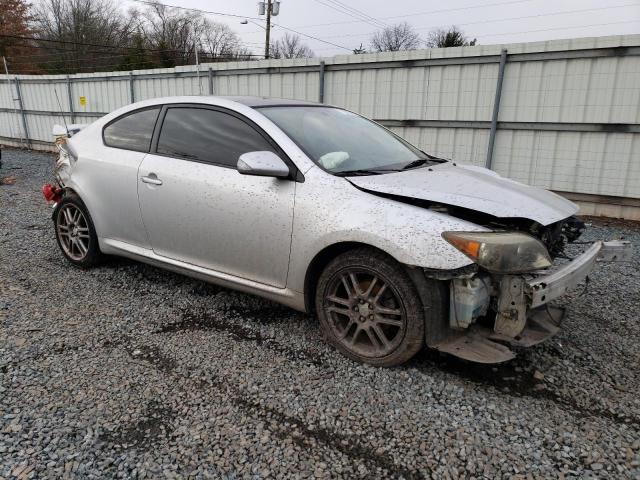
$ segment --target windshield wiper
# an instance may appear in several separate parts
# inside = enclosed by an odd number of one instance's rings
[[[352,170],[347,170],[336,172],[331,172],[335,175],[340,176],[358,176],[373,175],[377,175],[387,173],[401,171],[396,169],[356,169]]]
[[[430,159],[424,158],[420,158],[410,162],[402,167],[402,170],[405,170],[418,167],[423,165],[430,161]]]
[[[413,161],[403,166],[401,170],[405,170],[419,167],[424,165],[428,163],[432,164],[436,164],[445,163],[446,160],[435,157],[429,156],[429,158],[420,158]]]

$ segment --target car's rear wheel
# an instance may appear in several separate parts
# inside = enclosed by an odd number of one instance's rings
[[[55,233],[57,242],[62,252],[69,261],[79,267],[89,267],[98,263],[101,259],[101,254],[99,249],[97,235],[89,213],[81,199],[76,194],[69,194],[63,197],[54,214]]]
[[[413,357],[423,345],[424,333],[424,316],[420,299],[413,283],[400,264],[390,257],[374,249],[363,248],[353,250],[340,255],[328,264],[320,276],[316,291],[315,303],[322,330],[327,341],[348,357],[360,362],[380,366],[393,366],[401,364]]]

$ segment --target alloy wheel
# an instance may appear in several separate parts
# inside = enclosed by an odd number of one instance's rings
[[[84,213],[76,206],[72,204],[66,204],[59,209],[57,217],[57,231],[63,251],[73,260],[80,261],[86,256],[89,250],[90,236],[88,223]]]
[[[324,300],[324,309],[335,338],[343,347],[359,355],[370,358],[383,357],[393,352],[402,341],[406,328],[407,314],[399,295],[390,283],[377,273],[365,268],[347,268],[336,273],[329,283]]]

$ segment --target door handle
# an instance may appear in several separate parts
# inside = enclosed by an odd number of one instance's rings
[[[152,173],[148,176],[145,176],[141,177],[141,181],[144,183],[155,185],[159,185],[158,186],[163,184],[162,180],[158,179],[156,175]]]

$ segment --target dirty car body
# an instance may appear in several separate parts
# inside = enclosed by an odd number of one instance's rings
[[[347,356],[376,365],[395,365],[409,358],[422,344],[474,361],[490,363],[512,359],[510,345],[531,346],[558,332],[563,311],[548,304],[585,279],[598,260],[628,260],[630,246],[624,242],[595,242],[581,256],[560,264],[565,245],[578,239],[583,225],[576,217],[577,206],[556,194],[508,180],[489,170],[448,161],[424,153],[377,124],[345,110],[309,102],[249,97],[172,97],[145,101],[124,107],[71,134],[57,130],[61,154],[55,169],[56,183],[44,193],[53,203],[57,238],[63,252],[74,263],[85,266],[89,253],[121,255],[277,301],[299,310],[318,313],[325,336]]]

